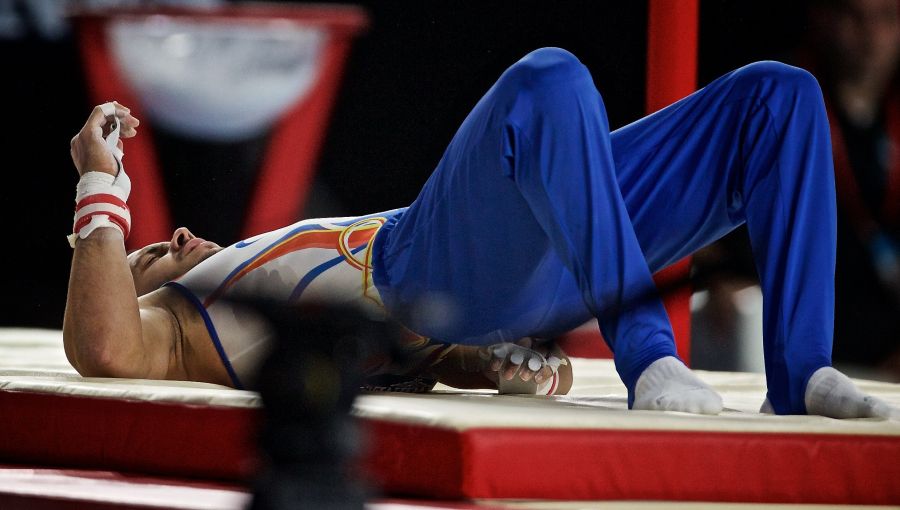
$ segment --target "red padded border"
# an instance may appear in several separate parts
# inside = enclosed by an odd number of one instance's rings
[[[460,431],[432,426],[374,420],[362,420],[369,444],[362,465],[387,494],[450,499],[491,498],[505,499],[733,501],[771,503],[900,504],[900,436],[779,433],[503,428],[476,428]],[[249,480],[258,461],[252,444],[259,421],[259,410],[8,391],[0,391],[0,461],[26,464],[113,470],[181,477],[229,480]]]
[[[0,391],[0,458],[5,462],[114,470],[213,479],[248,480],[257,465],[253,443],[259,417],[258,409],[218,407],[26,392]]]
[[[705,432],[626,430],[552,430],[509,428],[479,428],[458,432],[434,430],[412,431],[415,427],[385,422],[371,422],[377,444],[366,464],[390,493],[424,494],[430,492],[445,498],[493,498],[591,500],[657,500],[779,503],[900,504],[900,437],[820,434]],[[432,486],[413,486],[411,475],[425,483]],[[463,477],[457,486],[454,476]]]
[[[373,420],[363,420],[365,438],[369,441],[362,462],[364,470],[368,477],[387,494],[410,496],[422,496],[440,499],[460,499],[469,497],[463,487],[467,462],[466,456],[470,453],[464,449],[463,434],[455,430],[411,424]]]

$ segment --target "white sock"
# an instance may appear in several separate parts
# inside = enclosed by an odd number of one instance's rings
[[[669,356],[656,360],[645,369],[638,380],[635,389],[634,409],[679,411],[700,414],[717,414],[723,410],[722,398],[709,386],[698,378],[677,358]]]
[[[824,367],[817,370],[809,379],[805,393],[805,403],[808,414],[825,416],[835,418],[862,418],[875,417],[900,420],[900,410],[877,398],[862,393],[847,376],[831,367]]]

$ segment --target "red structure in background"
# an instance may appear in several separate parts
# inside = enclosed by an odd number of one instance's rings
[[[698,40],[699,0],[650,0],[648,16],[648,45],[646,87],[646,112],[652,113],[696,91]],[[664,297],[664,303],[674,330],[678,352],[682,359],[688,364],[690,359],[690,308],[691,286],[686,283],[676,287]],[[688,257],[655,274],[656,284],[667,287],[678,281],[686,282],[690,272],[690,258]]]
[[[162,16],[202,23],[255,23],[277,21],[308,27],[324,28],[327,33],[326,44],[322,51],[315,81],[311,88],[280,116],[273,128],[241,231],[244,238],[292,223],[298,219],[312,181],[325,129],[353,37],[368,25],[368,20],[362,9],[346,6],[309,6],[262,4],[231,4],[209,9],[123,9],[79,12],[74,15],[78,38],[92,102],[98,104],[114,99],[129,106],[135,116],[141,118],[146,128],[148,119],[137,94],[127,83],[115,61],[107,31],[109,23],[116,20]],[[135,221],[127,246],[133,248],[170,238],[174,227],[151,133],[144,128],[140,136],[128,141],[126,165],[135,185],[129,203]]]
[[[646,83],[646,113],[652,113],[690,94],[696,90],[699,5],[699,0],[648,0],[648,37]],[[691,287],[687,282],[690,269],[690,256],[653,275],[657,284],[667,290],[663,299],[675,336],[677,350],[682,359],[689,364],[690,358],[690,307]],[[572,356],[611,358],[611,353],[601,338],[593,323],[571,332],[561,339],[562,346]]]

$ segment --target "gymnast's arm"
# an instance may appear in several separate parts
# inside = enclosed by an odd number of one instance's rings
[[[87,238],[77,240],[74,249],[63,328],[64,347],[68,360],[78,372],[86,376],[149,378],[155,379],[176,378],[184,372],[177,348],[183,336],[169,299],[157,292],[138,301],[133,280],[127,262],[122,233],[117,228],[96,228]],[[96,107],[79,133],[72,139],[71,148],[72,159],[80,175],[90,171],[117,174],[118,166],[103,138],[103,129],[108,122],[100,107]],[[117,115],[121,117],[122,138],[134,137],[138,123],[121,105],[117,105]]]
[[[180,372],[176,346],[182,338],[181,329],[170,304],[155,293],[138,300],[127,261],[122,235],[117,229],[99,228],[84,239],[78,240],[74,251],[64,320],[63,335],[66,354],[71,364],[84,376],[144,378],[151,379],[179,378]]]

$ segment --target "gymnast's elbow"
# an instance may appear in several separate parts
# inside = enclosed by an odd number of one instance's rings
[[[129,377],[134,372],[135,360],[124,354],[121,349],[116,348],[117,340],[121,341],[123,336],[112,329],[75,327],[70,327],[63,328],[63,339],[66,355],[69,362],[76,371],[84,377]]]

